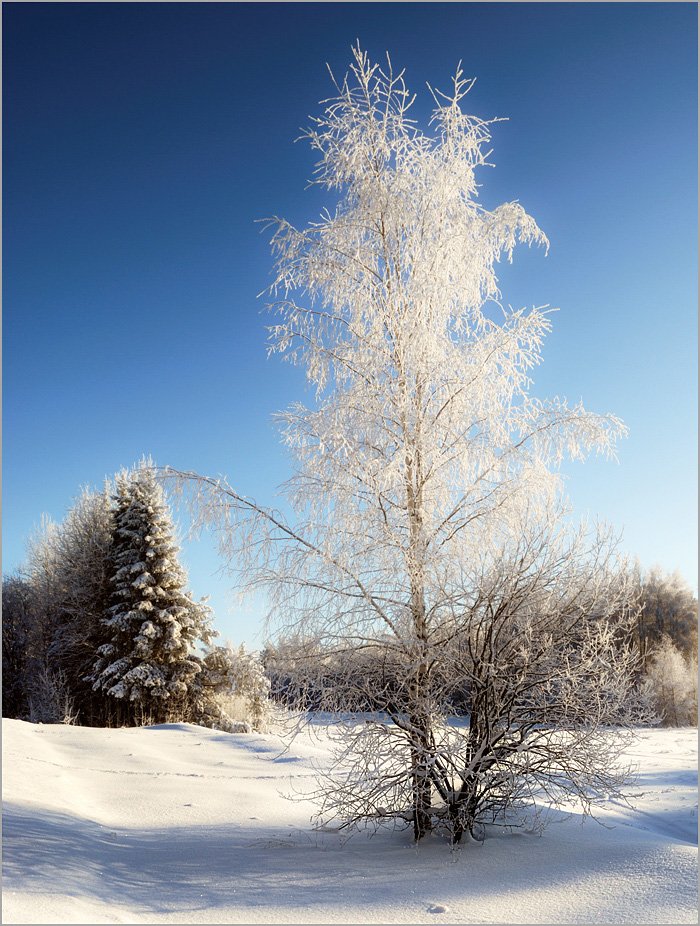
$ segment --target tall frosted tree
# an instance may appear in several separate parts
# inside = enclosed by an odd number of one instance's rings
[[[104,718],[104,698],[94,692],[84,676],[90,671],[100,636],[100,624],[107,605],[112,526],[110,489],[107,484],[100,493],[84,488],[59,524],[45,518],[29,543],[27,569],[22,583],[26,591],[27,626],[25,687],[24,696],[29,705],[28,716],[48,722],[68,716],[83,723],[100,724]]]
[[[80,722],[92,725],[103,724],[105,716],[105,699],[101,693],[93,691],[85,676],[90,672],[101,637],[101,622],[109,603],[111,551],[114,523],[110,496],[113,487],[107,482],[100,492],[84,488],[63,520],[53,531],[46,534],[44,542],[52,545],[58,591],[54,599],[56,612],[46,659],[51,672],[61,673],[72,698]]]
[[[272,291],[277,321],[270,329],[272,350],[305,367],[316,400],[309,408],[298,403],[281,416],[284,440],[297,464],[286,490],[294,518],[257,504],[223,481],[193,475],[202,517],[218,521],[225,551],[246,579],[266,584],[285,632],[297,641],[298,677],[305,674],[327,710],[366,704],[368,693],[386,716],[343,727],[337,766],[321,789],[322,812],[339,816],[343,825],[374,822],[412,825],[416,839],[441,826],[457,841],[481,823],[506,819],[510,810],[533,802],[537,790],[554,802],[578,799],[589,809],[597,794],[613,794],[622,780],[613,771],[620,741],[608,736],[608,725],[630,719],[633,654],[613,644],[608,616],[627,621],[629,604],[608,536],[567,531],[558,468],[564,457],[611,456],[626,428],[613,414],[598,415],[562,399],[541,400],[531,393],[531,377],[551,322],[547,308],[513,309],[501,305],[495,266],[519,243],[548,247],[547,237],[517,201],[489,210],[478,201],[477,171],[488,163],[491,124],[462,110],[470,84],[459,69],[449,93],[435,92],[431,127],[423,132],[408,114],[413,100],[402,75],[372,63],[358,47],[350,72],[306,135],[318,156],[314,182],[338,198],[336,206],[304,229],[273,218],[276,273]],[[362,650],[375,667],[368,676],[324,674],[324,658],[351,667]],[[470,698],[470,723],[450,724],[455,688]]]
[[[31,607],[31,588],[27,578],[19,573],[3,577],[2,584],[2,714],[6,717],[21,718],[27,716],[29,712],[30,671],[32,652],[32,633],[33,617]]]
[[[186,587],[187,578],[179,562],[173,522],[162,489],[148,465],[143,465],[130,473],[121,473],[116,480],[110,604],[103,622],[105,641],[98,649],[91,677],[94,690],[103,692],[111,699],[113,719],[122,723],[135,723],[146,719],[159,723],[174,717],[188,720],[191,707],[189,695],[196,677],[202,671],[202,661],[196,650],[199,643],[209,644],[213,635],[209,607],[195,601]]]

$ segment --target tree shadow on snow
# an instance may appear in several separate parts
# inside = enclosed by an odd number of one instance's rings
[[[344,843],[336,835],[279,826],[245,825],[115,829],[74,816],[7,802],[3,814],[3,853],[4,889],[67,895],[125,907],[144,916],[230,907],[242,911],[257,907],[283,907],[288,917],[304,923],[304,912],[319,908],[390,909],[397,899],[421,916],[435,897],[448,904],[486,904],[505,921],[519,922],[530,903],[541,904],[542,896],[556,897],[556,904],[573,903],[571,923],[583,898],[588,917],[598,906],[614,899],[578,892],[578,884],[615,884],[615,897],[630,884],[630,903],[637,909],[646,897],[655,904],[665,885],[673,888],[675,904],[679,899],[678,871],[663,868],[668,853],[659,851],[659,842],[627,827],[605,830],[588,820],[583,827],[572,821],[551,827],[542,838],[517,833],[468,845],[456,853],[436,838],[414,848],[407,833],[389,833],[370,839],[363,833]]]
[[[163,913],[223,906],[301,906],[337,903],[338,881],[352,879],[344,869],[348,859],[336,838],[292,827],[253,825],[167,827],[155,829],[113,828],[71,815],[5,802],[3,809],[3,889],[42,893],[48,892],[99,899],[106,904],[120,904],[142,913]],[[329,850],[335,857],[335,863],[328,859]]]

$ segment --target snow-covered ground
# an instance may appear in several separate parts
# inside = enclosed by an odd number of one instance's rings
[[[324,758],[324,742],[300,736],[285,753],[277,735],[225,734],[185,724],[136,729],[94,729],[3,720],[3,922],[14,923],[678,923],[697,922],[697,742],[695,730],[642,730],[629,754],[640,766],[639,780],[630,790],[637,803],[636,810],[610,803],[602,816],[605,826],[575,815],[546,829],[543,836],[501,833],[453,852],[438,839],[413,846],[410,833],[359,834],[345,841],[335,832],[315,832],[308,822],[313,809],[304,801],[290,802],[282,794],[311,783],[312,761]]]

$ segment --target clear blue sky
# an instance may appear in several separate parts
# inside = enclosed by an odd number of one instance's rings
[[[292,142],[331,90],[325,64],[344,74],[356,37],[375,59],[387,50],[421,94],[426,82],[445,88],[460,58],[467,76],[477,76],[469,108],[482,117],[509,116],[494,132],[494,169],[482,172],[484,204],[519,198],[552,240],[550,254],[522,249],[501,276],[504,300],[515,305],[548,304],[560,307],[536,379],[535,393],[583,400],[592,410],[618,413],[631,428],[617,464],[595,461],[566,468],[575,511],[606,519],[624,531],[624,548],[649,565],[678,568],[697,589],[697,96],[697,8],[694,3],[52,4],[3,3],[4,82],[3,567],[7,573],[22,561],[27,537],[43,511],[60,520],[78,490],[149,454],[160,463],[227,476],[244,493],[270,503],[289,466],[272,424],[272,412],[307,396],[302,372],[266,356],[263,305],[257,295],[270,282],[270,247],[255,220],[276,213],[301,224],[317,216],[320,192],[304,189],[315,159],[306,144]],[[212,595],[219,629],[233,640],[261,644],[256,604],[232,605],[211,546],[205,541],[184,548],[194,592]],[[416,114],[428,113],[425,93]]]

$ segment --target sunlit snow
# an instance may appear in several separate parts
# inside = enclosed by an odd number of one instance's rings
[[[640,765],[637,782],[630,790],[635,809],[611,802],[602,812],[600,824],[575,814],[549,826],[541,837],[520,831],[490,833],[483,843],[472,842],[453,853],[444,841],[428,837],[415,848],[410,831],[355,835],[348,841],[335,830],[316,831],[309,822],[314,808],[305,800],[289,801],[282,795],[313,786],[313,762],[325,761],[328,746],[323,736],[300,735],[287,750],[278,734],[226,734],[186,724],[112,730],[3,720],[3,921],[7,923],[618,923],[686,923],[697,922],[697,730],[641,729],[628,755]]]

